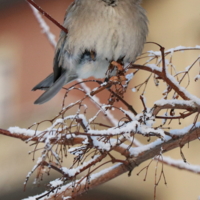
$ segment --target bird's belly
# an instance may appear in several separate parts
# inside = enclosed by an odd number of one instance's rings
[[[87,78],[92,76],[96,78],[104,78],[107,76],[105,75],[109,66],[109,62],[106,60],[103,60],[99,61],[94,61],[84,62],[86,63],[79,65],[81,64],[77,65],[77,69],[76,71],[78,75],[79,78]]]

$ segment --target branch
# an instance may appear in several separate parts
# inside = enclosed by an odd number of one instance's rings
[[[160,162],[179,169],[182,170],[184,170],[198,174],[200,174],[200,166],[198,165],[191,165],[190,163],[186,163],[182,160],[175,160],[169,157],[161,157],[163,158],[159,158],[159,160]]]
[[[55,40],[55,35],[50,32],[50,28],[49,27],[45,22],[43,18],[41,16],[37,9],[32,6],[29,4],[31,8],[33,11],[34,15],[38,22],[41,28],[43,33],[45,33],[46,36],[48,40],[53,47],[54,49],[56,46],[57,42]]]
[[[47,13],[39,6],[35,3],[33,2],[35,1],[29,0],[25,0],[34,7],[39,11],[40,11],[40,13],[46,17],[51,21],[62,30],[67,34],[68,32],[68,30],[59,23]]]
[[[132,170],[139,165],[145,161],[149,159],[151,159],[160,154],[161,150],[164,153],[181,146],[184,146],[185,144],[198,138],[200,134],[200,127],[196,127],[191,130],[188,131],[186,135],[178,136],[174,137],[173,139],[167,136],[164,140],[158,139],[154,142],[148,145],[145,145],[146,148],[142,147],[138,147],[132,148],[133,154],[137,155],[137,157],[134,157],[128,160],[126,164],[117,164],[112,167],[109,168],[95,174],[91,175],[89,187],[89,189],[91,189],[104,183],[122,174]],[[85,192],[86,192],[86,186],[87,182],[83,182],[77,186],[77,190],[73,187],[73,183],[70,183],[56,190],[56,193],[51,193],[50,192],[49,197],[43,198],[37,198],[41,195],[37,195],[36,199],[57,200],[63,200],[63,197],[71,197],[73,198]],[[183,130],[185,134],[186,129],[183,129]],[[23,200],[29,200],[27,199],[29,198],[25,199]],[[77,180],[76,183],[78,182]]]
[[[159,100],[154,103],[154,107],[153,114],[155,116],[163,109],[180,109],[192,112],[193,113],[197,112],[198,110],[198,108],[194,101],[188,100],[190,101],[186,100],[187,101],[183,100],[176,100],[176,99],[171,100],[167,100],[161,99],[163,100]]]
[[[185,100],[193,100],[198,105],[200,105],[200,99],[195,96],[191,94],[182,87],[179,84],[172,75],[168,74],[170,73],[163,74],[163,72],[160,68],[153,64],[152,66],[151,64],[144,66],[145,65],[131,64],[129,68],[130,69],[139,69],[147,71],[155,74],[168,84],[171,88]]]
[[[3,135],[8,136],[14,138],[20,139],[27,142],[33,141],[36,142],[45,142],[45,137],[42,141],[40,137],[41,136],[37,136],[41,133],[41,131],[37,131],[37,135],[36,136],[36,132],[32,130],[22,129],[17,127],[13,127],[8,130],[2,129],[0,129],[0,135]],[[82,144],[82,143],[84,140],[84,138],[82,137],[71,137],[70,139],[63,141],[57,141],[57,139],[51,139],[51,141],[52,143],[57,142],[59,144],[71,145]]]

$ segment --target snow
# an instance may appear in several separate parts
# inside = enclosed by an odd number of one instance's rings
[[[123,164],[117,164],[113,166],[100,171],[100,172],[93,174],[90,176],[90,181],[91,181],[99,177],[101,177],[110,171],[120,166],[121,165]],[[60,193],[67,190],[67,189],[72,188],[72,185],[75,184],[71,182],[63,186],[59,186],[61,187],[59,189],[55,191],[56,192]],[[24,200],[35,200],[36,198],[41,196],[47,193],[47,191],[43,193],[42,194],[30,197],[23,199]],[[51,194],[50,192],[49,198],[53,196],[54,194],[54,193],[53,191]],[[63,199],[68,199],[72,197],[70,196],[66,197],[63,197]],[[44,200],[47,198],[45,197],[41,198],[40,199],[40,200]],[[78,179],[76,182],[75,180],[75,183],[79,181]],[[83,184],[85,184],[84,182]]]
[[[200,79],[200,75],[196,75],[194,78],[195,82],[196,81]]]
[[[136,157],[143,152],[147,151],[148,150],[152,149],[159,145],[163,143],[163,140],[166,142],[167,138],[168,140],[172,138],[171,137],[165,136],[166,137],[162,140],[160,139],[158,139],[153,142],[149,143],[149,144],[137,147],[133,147],[129,149],[130,155]]]
[[[117,126],[118,125],[118,121],[115,117],[110,111],[111,110],[107,110],[106,112],[106,116],[114,126]]]
[[[177,47],[166,50],[165,53],[179,51],[183,51],[183,49],[187,49],[192,47],[187,47],[183,46],[179,45],[181,46],[177,46]]]
[[[195,172],[196,173],[200,173],[200,166],[198,165],[191,165],[187,163],[186,163],[182,160],[175,160],[169,157],[165,157],[167,156],[163,157],[163,158],[159,160],[163,161],[162,160],[168,164],[169,165],[175,165],[175,166],[180,168],[183,169],[184,169]]]
[[[108,168],[106,168],[102,170],[99,172],[95,173],[90,176],[90,179],[91,181],[98,178],[103,176],[107,173],[108,173],[114,169],[119,167],[119,166],[123,164],[119,163],[117,164],[115,164],[115,165]]]
[[[158,139],[153,142],[149,143],[149,144],[136,147],[133,147],[129,149],[130,154],[135,157],[139,155],[139,154],[143,152],[154,148],[159,145],[161,145],[164,141],[165,143],[173,138],[170,137],[170,136],[165,135],[162,139]],[[175,136],[182,136],[188,133],[194,125],[192,125],[194,124],[190,125],[184,128],[180,129],[178,129],[170,130],[170,135]],[[199,128],[200,126],[200,122],[197,122],[195,125],[195,127]]]
[[[147,64],[146,66],[150,68],[154,71],[155,70],[161,72],[163,70],[155,64]]]
[[[76,135],[74,134],[67,134],[66,137],[67,139],[71,139],[76,137]],[[80,136],[78,137],[82,137],[84,136]]]
[[[50,28],[49,27],[41,16],[41,15],[38,10],[31,5],[29,4],[31,8],[33,11],[34,15],[36,18],[38,22],[39,23],[43,33],[46,34],[47,37],[49,41],[55,49],[57,43],[55,39],[55,35],[50,32]]]
[[[55,179],[57,180],[50,181],[50,183],[51,187],[55,187],[59,186],[63,184],[63,181],[59,179]]]
[[[176,129],[170,130],[170,135],[175,136],[181,136],[187,134],[190,130],[191,132],[191,127],[192,129],[194,125],[192,124],[184,128],[180,129]],[[199,128],[200,126],[200,122],[196,122],[198,123],[195,123],[195,127]]]
[[[101,110],[98,110],[96,114],[91,118],[89,120],[89,124],[94,121],[101,112]]]
[[[63,200],[72,199],[74,199],[70,196],[66,196],[68,197],[62,197]]]
[[[47,193],[47,191],[46,191],[41,194],[33,196],[27,198],[21,199],[24,200],[35,200],[39,197]],[[40,198],[40,200],[45,200],[45,196],[44,198]]]
[[[67,116],[64,119],[60,118],[56,119],[50,127],[43,132],[26,129],[22,129],[18,127],[11,127],[7,130],[14,134],[23,134],[29,136],[36,136],[41,133],[45,133],[42,139],[46,142],[45,150],[50,150],[53,154],[55,158],[59,159],[59,156],[52,150],[51,139],[54,138],[59,139],[60,135],[56,133],[55,125],[56,126],[60,124],[65,124],[65,120],[81,118],[84,126],[88,128],[87,134],[91,134],[90,138],[95,148],[102,151],[109,151],[112,147],[117,145],[121,138],[125,138],[130,141],[133,140],[132,133],[141,134],[145,136],[156,135],[162,137],[146,145],[142,144],[134,138],[134,143],[138,147],[130,147],[123,143],[118,145],[130,152],[130,155],[136,157],[143,152],[148,151],[172,139],[170,136],[165,135],[164,130],[157,128],[158,129],[151,128],[155,122],[151,112],[148,108],[145,114],[141,113],[136,116],[131,115],[132,113],[121,108],[118,108],[125,114],[131,116],[132,121],[127,123],[119,123],[111,113],[109,109],[107,111],[108,105],[101,104],[98,98],[90,95],[91,91],[83,82],[82,85],[86,93],[99,109],[93,117],[88,120],[85,115],[79,114]],[[200,107],[200,99],[188,92],[185,88],[180,86],[175,77],[168,73],[167,66],[169,64],[169,60],[165,59],[166,69],[166,76],[184,94],[189,100],[181,100],[173,99],[169,100],[163,99],[156,101],[154,105],[161,106],[167,105],[175,106],[179,105],[187,107],[191,107],[196,108],[198,104]],[[90,128],[89,124],[96,119],[101,112],[107,115],[108,119],[113,123],[115,127],[104,130],[94,130]],[[77,167],[72,168],[62,167],[60,168],[64,174],[73,177],[80,173],[85,167],[98,161],[100,155],[95,155],[93,158]],[[189,165],[181,160],[174,160],[169,157],[161,157],[163,161],[170,165],[174,165],[178,167],[187,169],[200,174],[200,166],[194,165]],[[84,145],[77,147],[73,147],[67,150],[75,156],[80,156],[84,153],[85,147],[89,142],[88,137],[83,135],[84,136],[78,136],[86,139],[81,143]],[[194,128],[194,124],[193,124],[184,128],[172,130],[169,131],[172,136],[182,136],[186,134]],[[63,182],[59,179],[55,180],[50,182],[51,186],[54,187],[61,186],[57,191],[61,192],[72,186],[72,182],[62,187]],[[120,163],[103,170],[90,176],[90,181],[102,176],[115,168],[121,165]],[[200,46],[196,44],[196,47],[189,47],[179,46],[166,51],[164,52],[173,54],[176,51],[182,51],[195,48],[200,50]],[[31,172],[29,172],[27,177],[29,177],[37,167],[40,162],[45,159],[48,152],[42,154],[42,157],[38,158],[37,165],[34,166]],[[146,66],[150,68],[154,71],[161,72],[163,69],[155,64],[147,64]],[[119,135],[118,140],[111,138],[107,140],[101,140],[99,136],[105,136],[107,135],[112,136]],[[149,56],[160,56],[159,61],[161,61],[161,51],[149,51]],[[41,26],[47,33],[49,29],[44,22],[40,22]],[[127,82],[133,78],[134,74],[131,73],[126,75]],[[26,200],[32,200],[42,195],[42,194],[24,199]],[[73,134],[67,134],[66,138],[77,137]],[[146,124],[142,124],[138,122],[141,117]],[[200,122],[195,123],[195,127],[200,127]],[[49,33],[48,37],[53,41],[53,37]],[[195,80],[199,80],[200,75],[196,75]],[[67,106],[69,107],[75,105],[78,101]],[[36,15],[39,21],[41,16]],[[162,155],[162,146],[159,151]],[[72,197],[63,197],[64,200]],[[133,88],[132,91],[135,92],[137,88]],[[189,71],[190,66],[185,68]],[[183,73],[181,71],[177,74]],[[97,86],[93,91],[98,88]],[[105,85],[106,83],[101,84]]]
[[[193,101],[195,101],[193,102],[200,106],[200,99],[194,95],[190,94],[184,87],[180,86],[178,82],[176,80],[171,74],[167,73],[166,74],[167,78],[170,79],[170,80],[173,84],[179,88],[179,92],[180,91],[187,97],[189,97],[187,98]]]
[[[82,121],[85,127],[89,127],[87,126],[89,125],[85,116],[86,115],[80,114],[78,114],[76,118],[78,118],[82,119]]]
[[[105,113],[107,117],[113,125],[117,126],[118,122],[118,121],[114,116],[109,110],[104,110],[102,109],[103,105],[100,102],[99,98],[96,96],[95,95],[93,96],[90,95],[91,91],[89,87],[84,83],[81,83],[81,85],[86,92],[87,94],[95,105],[99,108],[101,109],[101,111]],[[76,80],[80,82],[83,80],[81,79]]]
[[[66,167],[62,167],[61,169],[64,173],[65,174],[66,174],[70,177],[72,177],[76,175],[76,173],[79,173],[80,171],[80,169],[79,168],[75,168],[69,169]]]
[[[133,120],[135,120],[135,116],[131,111],[122,109],[121,107],[120,109],[124,114],[128,116]]]
[[[144,135],[150,134],[151,132],[161,135],[159,136],[164,136],[164,131],[161,129],[155,129],[139,123],[137,120],[124,124],[123,126],[122,126],[118,128],[114,127],[115,128],[110,128],[106,130],[90,130],[87,132],[93,135],[119,135],[123,133],[129,133],[133,132],[138,133]]]
[[[47,131],[51,131],[53,128],[59,124],[63,124],[64,122],[64,120],[60,118],[56,119],[55,121],[52,125],[51,127],[50,125],[50,127],[45,130]]]
[[[188,71],[191,67],[191,65],[190,65],[186,67],[185,70]]]
[[[133,117],[133,120],[140,121],[142,118],[143,120],[145,124],[146,125],[140,125],[142,126],[149,127],[151,128],[155,122],[154,120],[155,118],[156,117],[152,116],[152,109],[148,108],[146,108],[146,110],[145,114],[143,113],[138,114],[134,119]],[[145,104],[145,100],[144,98],[144,102]]]
[[[172,51],[174,52],[175,51],[183,51],[185,50],[198,49],[196,50],[200,49],[200,46],[196,45],[195,47],[189,47],[181,46],[182,45],[178,46],[177,47],[166,50],[165,53],[168,53]]]
[[[93,142],[94,147],[96,147],[100,150],[105,151],[103,150],[108,151],[109,151],[111,147],[110,143],[108,141],[104,142],[97,140],[99,139],[95,137],[91,137],[91,138]]]
[[[41,131],[37,131],[37,133],[37,135],[35,130],[26,129],[24,128],[20,128],[16,126],[14,127],[9,127],[8,130],[10,133],[15,134],[20,134],[18,135],[22,134],[26,136],[30,136],[30,137],[38,135],[42,132]]]
[[[132,88],[132,92],[136,92],[137,91],[136,88]]]
[[[165,142],[172,139],[168,136],[165,136],[162,141],[160,138],[153,142],[146,145],[143,145],[135,139],[134,142],[141,146],[135,147],[133,147],[129,149],[131,155],[136,157],[137,156],[143,152],[154,148],[157,146],[162,144],[164,139]],[[170,165],[174,165],[183,169],[184,169],[196,172],[196,173],[200,173],[200,166],[194,165],[189,165],[185,163],[181,160],[174,160],[168,157],[164,157],[161,159]],[[70,177],[72,177],[76,175],[76,173],[80,173],[80,172],[83,168],[96,160],[98,160],[99,156],[100,155],[96,155],[95,157],[90,160],[77,167],[78,168],[69,169],[65,167],[61,167],[62,171]],[[121,164],[120,163],[108,168],[104,169],[97,173],[91,175],[90,177],[90,181],[94,180],[95,179],[104,175],[115,168],[120,166]],[[187,133],[192,127],[192,125],[183,129],[179,129],[170,131],[170,134],[175,135],[182,135]],[[59,186],[63,184],[62,180],[57,179],[54,181],[50,182],[52,186]],[[66,190],[66,188],[71,187],[72,183],[60,187],[59,192]],[[32,200],[39,196],[43,195],[42,194],[24,199],[25,200]],[[116,144],[117,139],[113,139],[111,140],[110,141],[111,145]],[[130,131],[130,126],[131,128],[135,124],[129,123],[128,127],[124,126]],[[126,144],[121,144],[122,147],[126,148]],[[200,122],[195,125],[200,128]],[[92,137],[93,141],[96,140],[96,137]],[[97,146],[101,146],[102,144],[100,145],[98,142]],[[64,197],[66,199],[71,197]],[[102,148],[105,148],[104,144]],[[70,150],[71,150],[75,148],[71,148]]]
[[[91,164],[91,163],[96,161],[101,156],[99,155],[95,155],[93,158],[86,162],[85,162],[81,165],[75,168],[70,169],[66,167],[62,167],[61,169],[64,173],[70,177],[72,177],[81,172],[82,169]]]
[[[134,73],[129,73],[131,74],[128,74],[125,76],[127,80],[128,83],[131,79],[132,81],[133,76],[134,78]]]
[[[181,46],[181,45],[174,48],[171,48],[165,51],[165,55],[167,53],[171,53],[171,54],[176,51],[182,51],[182,52],[186,50],[189,50],[194,49],[199,50],[200,49],[200,45],[196,45],[195,47],[189,47]],[[148,52],[150,57],[153,56],[161,56],[161,51],[157,51],[149,50],[151,51],[146,51]]]
[[[154,56],[161,56],[161,52],[159,51],[155,51],[151,50],[146,52],[148,52],[150,54],[148,55],[149,57]]]
[[[194,101],[190,100],[181,100],[173,99],[169,100],[161,99],[162,100],[157,100],[154,104],[157,106],[163,106],[168,104],[173,106],[173,107],[177,105],[181,105],[183,106],[196,108],[196,104],[195,106]]]

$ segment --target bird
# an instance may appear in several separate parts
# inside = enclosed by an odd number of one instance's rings
[[[148,19],[145,11],[141,4],[141,0],[76,0],[67,8],[63,25],[68,31],[68,33],[61,31],[57,45],[55,50],[55,54],[53,62],[53,73],[48,76],[42,81],[35,86],[32,90],[46,90],[33,104],[42,104],[53,98],[61,89],[64,85],[79,78],[84,79],[92,76],[96,78],[106,78],[106,73],[111,62],[114,61],[118,62],[122,64],[135,62],[136,58],[141,54],[145,43],[148,32]],[[109,75],[111,76],[116,74],[116,70],[115,70]]]

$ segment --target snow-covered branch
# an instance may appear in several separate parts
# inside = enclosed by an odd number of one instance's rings
[[[198,83],[200,76],[199,74],[193,74],[193,70],[198,69],[200,65],[200,57],[195,58],[183,71],[178,71],[173,59],[178,52],[186,52],[200,51],[200,46],[190,47],[184,47],[180,46],[165,51],[164,47],[158,44],[154,43],[159,47],[160,51],[149,51],[143,54],[137,59],[141,64],[130,63],[125,65],[119,70],[117,68],[117,75],[103,82],[99,80],[79,80],[71,86],[63,88],[66,92],[63,99],[61,109],[53,119],[46,119],[40,122],[35,123],[26,129],[17,127],[11,127],[7,130],[0,129],[0,134],[22,140],[26,142],[33,142],[33,150],[28,153],[35,155],[36,150],[40,154],[35,164],[27,175],[24,186],[35,171],[36,175],[35,183],[40,182],[45,173],[49,173],[50,169],[58,172],[61,177],[49,183],[49,190],[37,196],[28,198],[25,200],[38,199],[52,199],[61,200],[75,197],[89,189],[102,184],[128,171],[131,176],[131,171],[142,163],[150,159],[164,164],[196,173],[200,174],[200,167],[186,164],[187,160],[182,152],[184,145],[194,140],[199,139],[200,133],[200,124],[198,121],[200,110],[200,100],[197,94],[192,94],[190,87]],[[36,18],[43,32],[52,46],[56,47],[55,37],[50,31],[47,25],[39,13],[35,8],[31,7]],[[167,158],[163,154],[176,148],[180,148],[180,156],[183,161]],[[74,90],[79,93],[78,99],[70,104],[66,103],[65,99],[69,97]],[[129,97],[132,92],[138,93],[133,101],[130,101]],[[43,10],[31,0],[26,0],[30,3],[36,6],[40,11]],[[182,121],[185,128],[176,129]],[[147,142],[143,145],[139,139],[146,138]],[[63,31],[68,32],[65,28],[55,22]],[[70,162],[70,166],[66,166],[64,161]],[[134,86],[129,85],[134,78]],[[104,98],[96,97],[103,93]],[[93,83],[92,88],[88,87],[89,83]],[[140,101],[143,108],[141,109],[138,105]],[[43,13],[54,21],[46,12]],[[153,103],[148,100],[153,98]],[[159,85],[163,86],[157,90]],[[193,80],[189,76],[194,76]],[[138,79],[138,74],[141,74]]]

